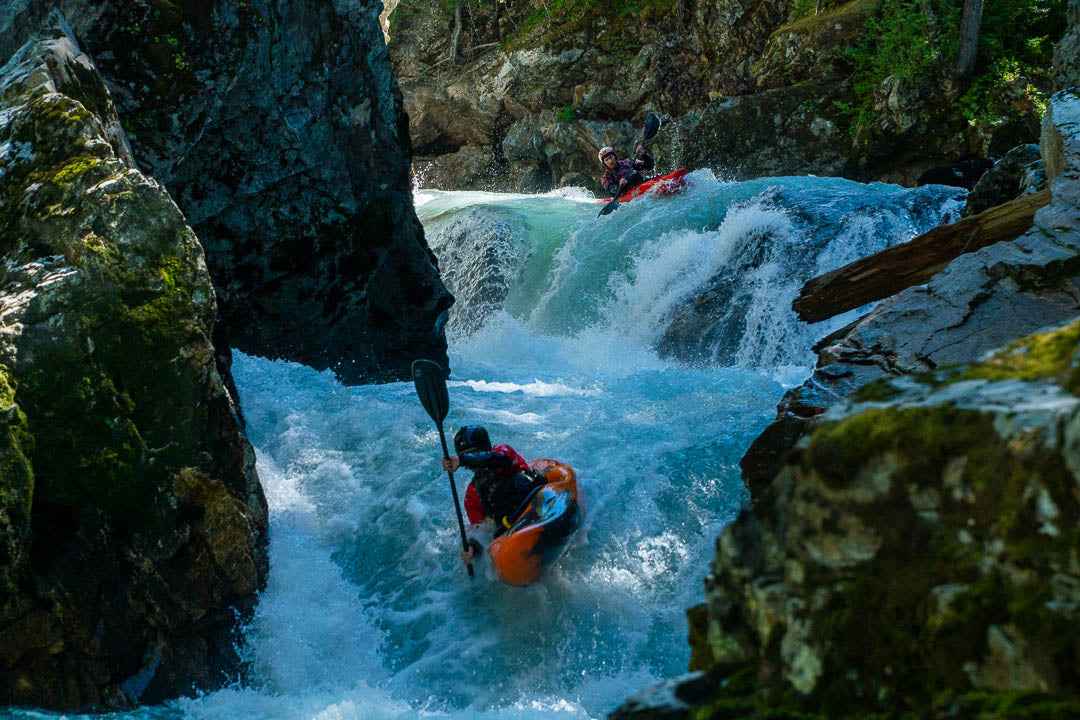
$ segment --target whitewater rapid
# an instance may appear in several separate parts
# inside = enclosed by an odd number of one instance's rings
[[[466,332],[450,323],[450,433],[466,422],[485,424],[496,442],[507,442],[528,458],[555,457],[577,469],[588,509],[586,520],[560,562],[537,583],[524,589],[501,586],[485,562],[471,581],[456,554],[459,537],[437,433],[408,382],[346,388],[328,372],[237,354],[233,370],[271,513],[270,580],[244,636],[250,678],[220,691],[123,714],[84,717],[393,719],[428,718],[602,718],[634,693],[688,669],[686,610],[700,602],[717,535],[749,500],[737,465],[747,446],[773,418],[782,391],[809,375],[812,342],[853,316],[814,326],[800,324],[788,308],[803,279],[914,236],[956,210],[957,193],[814,178],[786,178],[729,184],[697,172],[689,192],[669,198],[643,198],[599,220],[590,197],[571,190],[540,196],[429,192],[417,195],[418,212],[437,255],[447,227],[497,217],[506,227],[491,261],[500,275],[497,297],[477,297],[482,319]],[[738,292],[740,334],[729,347],[709,346],[697,362],[686,363],[656,352],[673,315],[719,276]],[[8,710],[8,718],[56,717],[36,710]],[[490,540],[490,529],[473,529],[480,541]],[[458,473],[459,493],[469,479]]]

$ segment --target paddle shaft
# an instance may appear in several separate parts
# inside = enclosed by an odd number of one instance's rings
[[[460,532],[463,548],[466,552],[470,549],[465,529],[453,472],[448,470],[448,475]],[[440,439],[445,459],[449,459],[448,448],[442,422],[437,422]],[[467,567],[469,577],[474,577],[474,570],[472,564],[468,562]]]

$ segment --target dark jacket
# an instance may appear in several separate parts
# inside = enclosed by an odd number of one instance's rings
[[[601,179],[601,184],[613,198],[644,180],[637,171],[651,171],[654,166],[654,159],[649,153],[645,152],[636,159],[629,159],[619,160],[615,169],[606,169]],[[627,178],[627,184],[620,190],[620,182],[623,178]]]
[[[467,489],[465,497],[465,509],[470,521],[475,523],[489,517],[495,520],[498,533],[514,520],[514,513],[535,487],[543,482],[537,480],[527,462],[507,444],[495,445],[489,452],[464,453],[458,456],[462,466],[474,471],[474,478]]]

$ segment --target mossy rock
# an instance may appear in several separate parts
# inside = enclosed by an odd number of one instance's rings
[[[722,536],[708,589],[709,647],[753,647],[756,680],[746,693],[721,693],[717,703],[699,708],[697,717],[798,717],[820,713],[827,717],[1065,717],[1080,701],[1080,641],[1072,629],[1080,618],[1080,580],[1076,571],[1076,548],[1080,547],[1080,496],[1076,494],[1078,462],[1072,451],[1080,441],[1080,406],[1073,393],[1080,326],[1079,322],[1022,339],[978,365],[937,372],[924,379],[878,387],[868,405],[856,405],[821,422],[758,501]],[[1026,408],[1012,397],[1031,398]]]
[[[27,546],[34,492],[34,475],[31,461],[34,445],[25,414],[14,402],[15,393],[10,374],[6,367],[0,366],[0,596],[11,589],[11,579],[21,566]]]

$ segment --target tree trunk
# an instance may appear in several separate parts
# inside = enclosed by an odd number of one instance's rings
[[[463,24],[462,17],[462,6],[463,0],[458,0],[455,2],[454,15],[454,25],[451,37],[450,50],[450,55],[452,64],[457,65],[461,64],[462,60],[460,48],[460,38]]]
[[[951,224],[937,227],[905,243],[884,250],[812,279],[806,283],[791,307],[804,322],[818,322],[873,301],[889,297],[908,287],[926,283],[958,256],[998,242],[1015,240],[1031,226],[1036,211],[1050,202],[1050,189],[1024,196]]]
[[[983,8],[983,0],[965,0],[961,28],[956,74],[958,78],[964,78],[970,75],[974,70],[977,58],[978,44]]]

